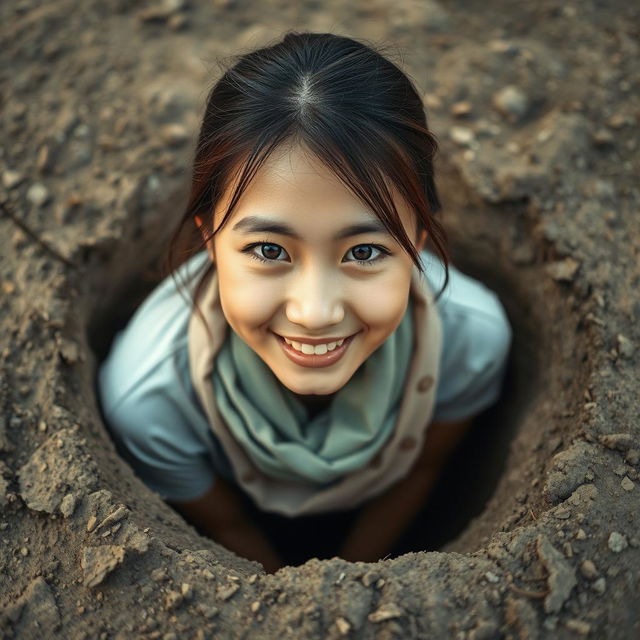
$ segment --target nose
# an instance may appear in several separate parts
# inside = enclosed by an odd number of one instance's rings
[[[309,331],[320,331],[342,322],[345,314],[343,296],[339,278],[333,277],[321,269],[309,268],[295,276],[291,282],[286,298],[286,316],[289,321],[303,327]]]

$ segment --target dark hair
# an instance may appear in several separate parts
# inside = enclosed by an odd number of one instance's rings
[[[373,48],[350,38],[332,34],[288,31],[281,42],[238,56],[236,63],[223,74],[209,93],[194,158],[191,189],[186,210],[171,238],[163,269],[173,275],[177,267],[205,247],[214,234],[212,212],[237,169],[242,166],[235,191],[219,228],[225,224],[242,193],[259,168],[274,150],[284,144],[301,143],[320,159],[382,222],[390,233],[406,250],[422,274],[423,269],[418,252],[405,232],[388,187],[388,179],[416,212],[418,231],[426,230],[430,241],[444,262],[446,277],[437,299],[447,286],[449,278],[446,232],[435,216],[441,208],[434,181],[433,159],[437,149],[436,139],[428,127],[423,103],[412,81],[394,64]],[[177,245],[186,228],[191,237],[176,261]],[[195,216],[202,220],[206,238],[196,229]],[[201,314],[196,302],[204,276],[193,295],[193,304]],[[209,261],[204,275],[216,266]]]

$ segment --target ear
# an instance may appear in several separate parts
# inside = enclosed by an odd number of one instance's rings
[[[204,241],[206,237],[206,231],[203,227],[203,221],[199,216],[195,215],[194,218],[197,226],[202,236]],[[207,243],[207,250],[209,254],[211,261],[215,263],[215,256],[213,246],[213,240],[209,239]]]
[[[422,230],[419,235],[419,238],[416,245],[416,249],[417,251],[421,251],[424,247],[426,242],[427,235],[427,231],[426,230]]]

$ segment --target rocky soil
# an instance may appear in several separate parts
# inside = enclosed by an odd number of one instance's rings
[[[480,5],[468,1],[264,2],[237,0],[142,2],[118,0],[56,1],[8,0],[0,4],[0,286],[0,638],[378,638],[453,638],[461,640],[640,637],[640,418],[638,411],[640,284],[638,51],[640,12],[632,2],[487,1]],[[504,400],[478,438],[479,448],[452,472],[469,488],[480,476],[491,481],[491,492],[465,527],[436,551],[429,546],[373,564],[314,558],[271,575],[200,535],[146,488],[118,457],[101,420],[93,387],[96,367],[115,331],[158,279],[157,261],[184,202],[193,145],[204,98],[228,56],[278,38],[287,28],[333,31],[388,44],[419,86],[441,146],[439,177],[454,263],[499,292],[515,328],[514,353]],[[465,511],[464,491],[448,511]]]

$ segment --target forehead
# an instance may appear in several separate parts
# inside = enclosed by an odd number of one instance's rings
[[[236,221],[248,215],[265,217],[286,222],[299,228],[301,232],[310,227],[316,228],[327,226],[333,229],[349,224],[379,221],[373,211],[357,196],[318,158],[309,149],[296,145],[288,145],[274,151],[255,174],[237,203],[232,214],[227,222]],[[399,194],[393,185],[388,183],[396,207],[407,232],[414,228],[415,214]],[[228,206],[239,176],[239,170],[216,207],[216,218],[221,219]]]

